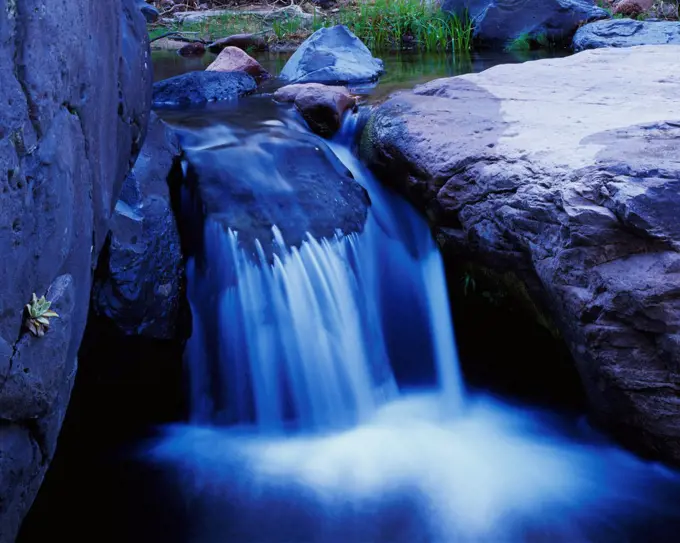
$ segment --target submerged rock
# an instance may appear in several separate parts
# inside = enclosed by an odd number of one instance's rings
[[[232,100],[249,93],[255,90],[257,86],[255,80],[248,74],[241,72],[196,71],[187,73],[157,82],[153,87],[153,103],[155,107],[200,105],[208,102]]]
[[[346,87],[336,87],[313,83],[307,84],[294,84],[283,87],[274,93],[274,99],[280,102],[294,103],[296,109],[300,112],[307,123],[314,132],[325,137],[331,137],[340,127],[343,114],[349,109],[355,108],[356,99],[351,95]]]
[[[680,412],[677,408],[680,379],[680,230],[677,219],[680,208],[680,101],[680,46],[590,50],[568,58],[492,68],[479,74],[438,80],[391,98],[379,107],[367,125],[362,144],[363,153],[375,170],[427,212],[444,251],[501,272],[512,272],[523,282],[539,307],[547,309],[570,348],[597,420],[664,458],[680,462]]]
[[[317,31],[302,44],[285,65],[280,75],[280,79],[293,83],[305,83],[314,82],[330,84],[363,83],[374,81],[384,72],[383,64],[381,60],[374,57],[364,43],[343,25],[338,25],[330,28],[323,28]]]
[[[0,82],[4,107],[0,113],[0,255],[0,413],[0,542],[13,542],[23,518],[30,507],[52,459],[76,374],[78,351],[87,320],[92,271],[107,235],[110,215],[128,170],[143,143],[151,99],[150,56],[144,19],[135,1],[96,2],[80,0],[59,3],[59,9],[46,9],[43,0],[22,0],[3,4],[0,26],[3,39],[0,45]],[[43,338],[28,335],[23,325],[24,308],[34,292],[52,301],[57,314]]]
[[[206,48],[204,44],[200,42],[195,42],[193,43],[189,43],[183,46],[178,50],[178,55],[186,57],[200,57],[206,54]]]
[[[179,235],[172,208],[167,178],[180,151],[176,135],[159,119],[153,114],[145,144],[125,184],[112,218],[110,240],[104,259],[99,265],[93,292],[93,305],[97,312],[106,316],[125,334],[143,336],[158,339],[172,339],[176,337],[183,285],[183,263]]]
[[[253,58],[241,49],[233,46],[228,46],[223,49],[215,60],[206,69],[207,71],[224,72],[244,72],[251,76],[256,80],[262,80],[270,77],[269,73]]]
[[[578,30],[573,40],[573,49],[577,51],[607,47],[628,47],[644,45],[654,45],[675,44],[680,45],[680,22],[674,21],[639,21],[631,19],[613,19],[615,20],[599,21],[585,25]]]
[[[579,26],[587,22],[608,18],[610,14],[605,10],[596,6],[594,0],[443,0],[442,5],[443,10],[463,15],[467,13],[474,23],[474,38],[487,45],[506,45],[523,35],[541,42],[568,44]]]

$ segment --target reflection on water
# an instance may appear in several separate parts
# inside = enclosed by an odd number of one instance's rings
[[[411,88],[416,85],[438,78],[482,71],[499,64],[518,63],[537,59],[565,56],[567,51],[533,51],[501,52],[476,52],[469,55],[460,55],[414,52],[387,52],[376,55],[383,59],[385,66],[385,73],[380,81],[380,85],[370,92],[375,99],[386,96],[396,90]],[[201,58],[185,58],[172,51],[154,51],[152,55],[154,66],[154,77],[156,81],[179,75],[186,72],[205,69],[217,56],[208,54]],[[265,52],[252,54],[266,70],[277,77],[292,54]]]

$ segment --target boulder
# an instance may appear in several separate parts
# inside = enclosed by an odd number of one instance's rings
[[[599,21],[585,25],[578,30],[573,40],[573,49],[577,51],[606,47],[628,47],[644,45],[680,44],[680,22],[674,21],[640,21],[629,19],[613,19],[615,20]]]
[[[244,50],[250,50],[263,51],[267,49],[267,40],[260,34],[249,34],[236,34],[215,41],[208,46],[208,50],[213,53],[219,54],[225,47],[238,47]]]
[[[655,0],[618,0],[614,6],[612,14],[617,15],[622,15],[628,17],[637,17],[650,11],[655,3]]]
[[[153,107],[171,107],[197,105],[205,104],[209,102],[234,100],[255,90],[257,85],[254,79],[246,73],[238,72],[194,71],[157,82],[153,86]]]
[[[290,246],[299,246],[309,233],[317,238],[332,238],[338,230],[347,234],[363,231],[369,202],[366,192],[320,138],[300,130],[295,124],[282,123],[280,110],[269,98],[250,98],[239,105],[238,111],[228,111],[223,114],[232,115],[215,131],[213,121],[206,121],[205,131],[193,118],[191,128],[177,128],[183,151],[183,181],[192,198],[183,199],[183,205],[191,205],[183,210],[182,217],[191,217],[192,224],[183,223],[182,233],[193,238],[183,240],[183,246],[191,251],[203,245],[201,235],[204,223],[209,220],[236,231],[244,248],[255,253],[255,240],[259,240],[266,254],[271,256],[273,248],[272,226],[277,226],[286,244]],[[264,123],[269,109],[271,123]],[[251,118],[258,124],[256,130],[251,123]]]
[[[183,292],[183,262],[178,231],[170,199],[168,177],[180,149],[176,136],[162,121],[152,114],[145,144],[132,170],[126,180],[112,218],[110,240],[97,269],[92,299],[94,310],[109,318],[124,334],[142,336],[157,339],[174,339],[177,335],[177,327]]]
[[[547,42],[559,44],[568,44],[579,26],[585,23],[609,17],[609,12],[596,6],[594,0],[443,0],[441,9],[461,15],[465,13],[474,20],[474,37],[478,42],[492,46],[506,46],[524,34],[539,42]]]
[[[293,103],[310,127],[312,131],[324,137],[331,137],[340,128],[342,117],[346,111],[356,106],[356,99],[350,93],[346,87],[336,87],[313,83],[287,85],[274,92],[274,99],[279,102],[288,103]]]
[[[366,46],[343,24],[328,28],[323,28],[317,31],[302,44],[287,62],[280,74],[282,80],[293,83],[305,83],[314,82],[330,84],[355,84],[375,81],[384,71],[382,60],[374,58]]]
[[[257,61],[241,49],[233,46],[228,46],[223,49],[215,60],[206,69],[207,71],[222,72],[243,72],[248,74],[258,81],[269,78],[269,74]]]
[[[20,524],[34,498],[52,458],[76,373],[78,351],[88,315],[92,271],[107,235],[109,219],[125,177],[143,143],[151,100],[150,54],[144,18],[133,0],[96,1],[74,0],[60,4],[58,9],[46,9],[44,0],[25,0],[4,3],[0,26],[0,85],[2,89],[0,124],[0,252],[3,256],[0,270],[0,542],[13,542]],[[52,300],[52,308],[59,314],[43,337],[30,336],[24,326],[25,307],[34,293]]]
[[[141,12],[145,18],[146,22],[150,24],[154,23],[158,21],[160,15],[157,9],[152,5],[148,3],[144,0],[135,0],[138,8]]]
[[[403,192],[426,212],[444,252],[498,271],[515,273],[539,306],[548,310],[571,351],[597,421],[664,459],[680,462],[680,225],[680,160],[680,47],[671,45],[586,51],[567,58],[496,67],[478,74],[438,80],[393,97],[378,107],[368,123],[362,141],[362,153],[379,175]]]
[[[194,43],[189,43],[181,47],[178,51],[178,55],[185,57],[201,57],[205,55],[206,51],[206,47],[203,43],[199,42],[192,42]]]

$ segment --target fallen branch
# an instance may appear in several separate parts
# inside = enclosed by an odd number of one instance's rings
[[[209,42],[199,38],[194,38],[186,37],[185,34],[192,34],[196,35],[199,32],[185,32],[171,31],[158,36],[150,40],[150,44],[158,40],[170,37],[176,37],[177,41],[181,41],[189,43],[201,43],[207,45]]]

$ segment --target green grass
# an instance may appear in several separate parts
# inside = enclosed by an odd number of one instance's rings
[[[532,46],[532,39],[529,33],[523,32],[518,36],[507,44],[505,48],[506,51],[529,51]]]
[[[398,49],[418,49],[428,51],[470,51],[472,43],[473,24],[467,15],[460,16],[444,14],[435,2],[429,4],[420,0],[375,0],[356,6],[347,7],[327,17],[315,13],[312,23],[305,28],[299,18],[293,17],[268,23],[252,16],[231,16],[214,17],[201,22],[151,28],[150,35],[152,39],[170,31],[183,31],[189,36],[209,41],[238,33],[269,32],[271,38],[280,41],[301,41],[313,31],[338,24],[344,24],[373,50]]]

